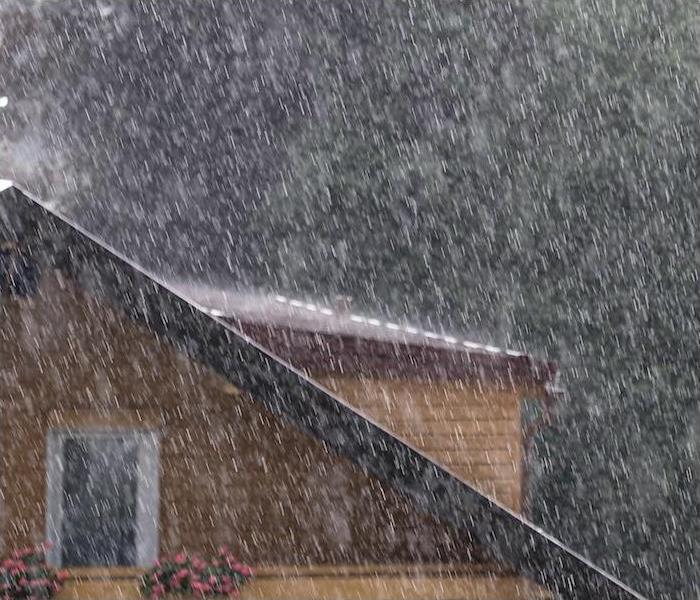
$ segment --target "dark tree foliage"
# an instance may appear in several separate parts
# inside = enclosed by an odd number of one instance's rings
[[[560,361],[568,395],[559,402],[557,423],[539,437],[532,457],[534,520],[653,598],[692,598],[697,594],[698,495],[693,473],[697,465],[698,380],[697,273],[697,5],[690,0],[530,1],[172,2],[7,2],[2,27],[0,91],[12,101],[0,114],[5,139],[0,164],[3,174],[24,182],[128,254],[166,276],[191,276],[312,296],[352,295],[360,307],[475,335],[484,341],[525,348]]]

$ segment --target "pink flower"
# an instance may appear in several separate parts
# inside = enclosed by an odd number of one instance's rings
[[[201,570],[205,568],[207,566],[205,561],[196,556],[195,555],[192,559],[192,566],[197,570]]]
[[[179,579],[183,579],[187,577],[190,573],[188,570],[183,568],[178,571],[177,572],[175,576]]]
[[[174,561],[178,564],[185,564],[187,561],[187,556],[184,552],[176,555]]]
[[[200,593],[203,595],[211,591],[211,586],[205,583],[198,581],[194,581],[191,585],[192,590]]]
[[[251,568],[249,566],[245,565],[239,565],[238,569],[237,569],[240,574],[245,577],[251,577],[253,576],[253,572]]]

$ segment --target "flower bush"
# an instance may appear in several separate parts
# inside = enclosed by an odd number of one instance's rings
[[[18,599],[35,600],[51,598],[62,589],[64,581],[69,577],[66,571],[59,571],[47,565],[45,559],[45,551],[49,548],[48,543],[36,547],[26,548],[13,552],[9,558],[4,558],[0,564],[0,599],[5,600]]]
[[[202,597],[213,596],[238,597],[240,588],[254,575],[252,569],[238,560],[227,547],[222,547],[214,558],[206,560],[196,555],[191,555],[183,552],[171,558],[160,559],[150,571],[143,576],[140,587],[143,596],[155,600],[169,593]]]

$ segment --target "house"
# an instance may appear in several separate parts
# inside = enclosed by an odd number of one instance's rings
[[[208,550],[232,542],[260,574],[242,597],[290,599],[372,598],[636,598],[640,596],[515,514],[522,503],[522,442],[518,437],[519,402],[525,394],[544,396],[556,369],[527,356],[401,328],[400,324],[358,322],[358,315],[324,314],[278,297],[270,300],[282,316],[273,318],[269,310],[246,311],[244,302],[214,306],[163,283],[9,183],[0,194],[0,429],[2,505],[0,528],[5,549],[48,538],[55,544],[49,559],[74,573],[63,598],[135,598],[137,576],[161,553]],[[302,320],[316,312],[329,319],[304,327]],[[444,428],[446,411],[454,415],[455,431]],[[476,447],[488,437],[493,448]]]
[[[526,475],[524,449],[534,428],[523,423],[523,401],[540,399],[548,407],[554,400],[556,364],[535,360],[525,353],[476,343],[449,335],[350,312],[346,298],[339,298],[333,308],[280,295],[220,288],[184,282],[176,284],[177,289],[208,312],[227,321],[277,356],[300,370],[373,420],[433,459],[442,466],[515,512],[524,512]]]

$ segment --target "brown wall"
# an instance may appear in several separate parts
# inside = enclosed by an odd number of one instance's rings
[[[161,428],[163,435],[161,450],[161,550],[167,553],[183,548],[203,551],[223,543],[233,543],[247,559],[258,564],[470,560],[470,547],[464,537],[414,509],[406,499],[380,481],[359,471],[353,464],[327,451],[323,445],[270,413],[215,374],[179,354],[125,317],[83,296],[55,274],[43,280],[40,296],[34,299],[0,301],[0,447],[2,451],[2,490],[5,500],[2,530],[6,546],[13,547],[43,540],[45,525],[46,438],[50,427],[89,426]]]
[[[339,396],[371,418],[447,468],[456,475],[518,513],[522,505],[522,477],[523,447],[520,408],[521,390],[506,391],[462,381],[427,381],[416,379],[375,379],[318,375],[320,381]]]

